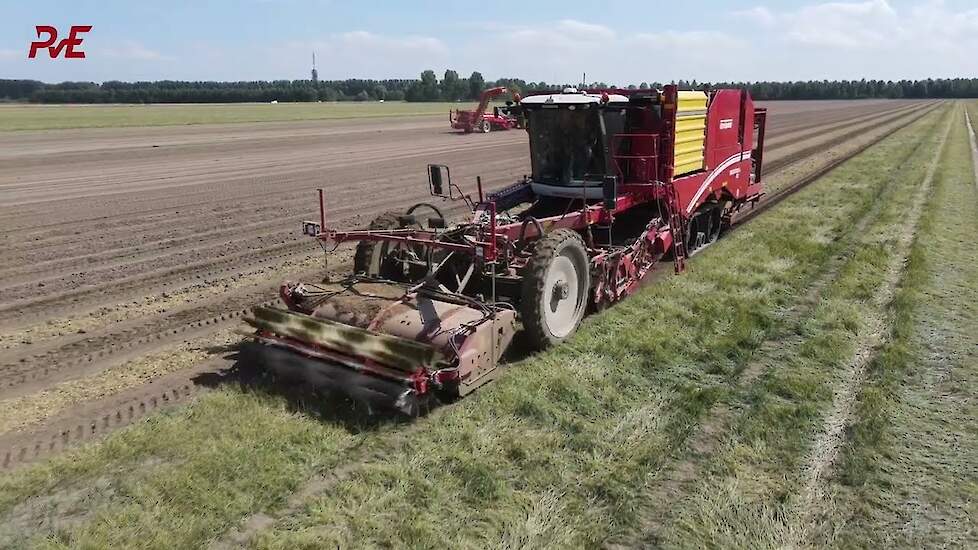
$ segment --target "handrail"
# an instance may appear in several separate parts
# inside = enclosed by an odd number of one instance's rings
[[[623,184],[634,183],[644,184],[653,182],[658,180],[658,148],[659,134],[641,133],[620,133],[612,136],[612,153],[611,157],[620,180]],[[632,145],[643,140],[647,140],[650,152],[646,154],[632,154]],[[622,146],[627,139],[630,145],[628,153],[621,153]],[[626,172],[620,161],[626,161],[629,177],[626,178]]]

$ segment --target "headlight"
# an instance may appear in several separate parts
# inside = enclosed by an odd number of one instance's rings
[[[303,235],[314,237],[318,236],[321,231],[321,226],[319,222],[307,221],[302,221],[302,231]]]

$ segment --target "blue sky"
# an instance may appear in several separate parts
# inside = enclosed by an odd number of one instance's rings
[[[421,70],[453,68],[464,76],[477,69],[490,79],[506,75],[550,82],[574,82],[586,71],[589,79],[621,84],[678,79],[719,80],[771,80],[876,78],[891,79],[978,75],[978,4],[967,0],[863,0],[826,2],[797,0],[744,2],[619,0],[614,2],[572,0],[480,3],[415,0],[407,2],[358,2],[331,0],[243,0],[142,2],[109,0],[27,1],[0,0],[0,78],[31,78],[45,81],[179,79],[249,80],[308,77],[311,51],[317,51],[320,78],[415,78]],[[57,26],[64,33],[73,23],[94,25],[81,47],[88,57],[83,60],[26,59],[28,47],[38,24]]]

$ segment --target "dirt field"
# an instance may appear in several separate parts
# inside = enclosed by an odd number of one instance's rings
[[[476,174],[491,188],[508,184],[527,171],[526,138],[522,132],[497,132],[487,135],[458,135],[448,131],[444,120],[402,118],[382,120],[326,121],[125,129],[90,129],[0,134],[0,227],[3,245],[0,254],[0,398],[5,406],[0,418],[0,433],[18,431],[57,415],[70,420],[86,402],[107,397],[220,355],[220,346],[234,341],[240,313],[254,304],[271,299],[280,280],[322,268],[318,247],[298,235],[299,220],[316,217],[315,187],[325,187],[329,220],[338,224],[364,224],[384,210],[405,207],[428,196],[424,169],[427,162],[450,164],[456,182],[471,190]],[[850,145],[918,112],[923,103],[878,101],[772,103],[766,161],[770,189],[844,151]]]

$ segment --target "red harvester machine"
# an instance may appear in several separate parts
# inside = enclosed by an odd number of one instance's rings
[[[761,172],[766,110],[756,107],[746,90],[682,91],[667,85],[664,90],[546,93],[523,98],[520,107],[527,118],[532,176],[501,190],[485,195],[479,180],[477,201],[461,193],[445,166],[428,165],[431,195],[465,201],[473,212],[466,222],[449,226],[437,206],[422,202],[401,213],[382,214],[366,230],[327,229],[321,190],[319,222],[304,222],[304,231],[326,247],[356,242],[353,274],[329,283],[285,283],[280,290],[287,309],[257,308],[250,320],[260,361],[280,375],[317,385],[343,386],[356,397],[384,395],[405,412],[415,411],[421,397],[449,399],[465,395],[494,377],[500,357],[521,325],[528,345],[540,349],[560,343],[575,331],[589,307],[601,309],[634,293],[660,260],[671,258],[678,273],[689,255],[717,240],[737,210],[756,202],[762,194]]]
[[[450,121],[452,128],[469,133],[476,131],[487,133],[494,129],[501,129],[506,130],[521,127],[520,118],[515,112],[518,108],[514,106],[512,102],[507,102],[506,107],[494,107],[492,114],[487,112],[489,102],[494,98],[509,92],[506,87],[493,87],[482,92],[478,106],[475,111],[455,110],[450,112]],[[519,96],[514,94],[514,99],[518,104]]]

